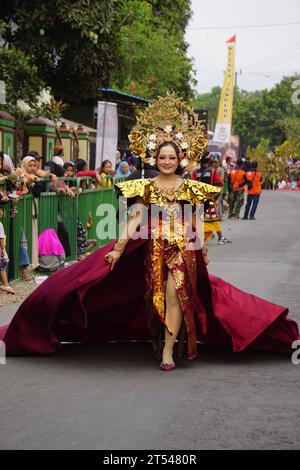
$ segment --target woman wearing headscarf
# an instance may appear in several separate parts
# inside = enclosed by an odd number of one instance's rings
[[[117,172],[116,176],[119,178],[123,177],[127,177],[131,175],[131,172],[128,163],[125,161],[123,161],[118,165]]]
[[[22,161],[21,167],[16,172],[18,177],[23,178],[24,182],[21,190],[19,193],[20,195],[24,195],[32,191],[33,196],[32,213],[32,267],[34,268],[38,266],[38,203],[37,198],[41,192],[41,186],[38,182],[38,177],[36,174],[37,168],[36,159],[31,156],[26,156]],[[28,281],[32,280],[31,276],[27,275],[26,268],[21,270],[21,275],[22,279]]]

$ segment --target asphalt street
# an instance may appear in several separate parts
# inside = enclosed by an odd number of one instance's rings
[[[234,354],[200,345],[198,358],[193,361],[181,360],[174,372],[166,373],[159,370],[158,363],[152,356],[151,343],[67,345],[53,357],[8,357],[6,365],[0,365],[0,449],[168,449],[298,449],[300,445],[299,425],[300,419],[300,365],[293,365],[289,356],[268,353],[250,352]],[[290,308],[290,315],[300,323],[300,216],[300,193],[263,192],[255,221],[234,220],[223,222],[224,235],[233,241],[231,245],[218,246],[216,239],[211,240],[209,271],[245,290]],[[0,310],[0,325],[10,320],[19,305],[15,304]]]

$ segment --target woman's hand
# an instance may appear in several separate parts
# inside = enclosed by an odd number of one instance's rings
[[[112,250],[112,251],[105,255],[105,261],[110,264],[111,264],[111,270],[113,269],[115,265],[119,260],[121,256],[121,252],[119,251]]]
[[[28,174],[27,177],[29,181],[37,181],[38,179],[38,177],[34,174]]]

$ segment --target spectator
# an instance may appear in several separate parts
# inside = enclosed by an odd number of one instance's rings
[[[58,184],[58,180],[56,174],[52,173],[50,168],[47,169],[47,161],[44,167],[44,169],[41,168],[43,157],[39,155],[37,151],[30,151],[27,156],[32,156],[36,161],[36,176],[40,177],[41,178],[51,178],[51,184],[56,185]]]
[[[219,155],[217,154],[212,154],[210,160],[212,169],[215,170],[222,180],[224,186],[224,177],[225,173],[224,169],[221,165],[221,161]]]
[[[15,291],[9,286],[7,276],[6,269],[9,262],[9,260],[5,247],[5,233],[3,225],[1,221],[0,222],[0,267],[1,279],[2,283],[0,287],[1,290],[11,294],[15,294]],[[0,220],[3,219],[4,215],[4,211],[2,207],[0,205]]]
[[[64,249],[54,229],[49,228],[44,231],[40,234],[38,241],[39,265],[39,270],[49,272],[54,272],[58,270],[63,268],[65,263],[65,254]]]
[[[29,275],[28,270],[28,266],[30,265],[30,261],[28,251],[28,247],[26,235],[24,230],[22,227],[21,234],[20,245],[19,266],[21,278],[24,281],[31,281],[34,279]],[[32,253],[33,257],[35,257],[35,255],[38,261],[38,236],[36,239],[36,255],[33,251]]]
[[[101,177],[103,178],[103,186],[106,187],[110,187],[112,184],[112,182],[110,178],[107,177],[112,176],[113,176],[113,171],[112,164],[110,160],[104,160],[101,165],[99,172]]]
[[[138,158],[134,156],[131,156],[127,161],[128,165],[129,163],[130,172],[132,173],[137,170],[138,162]]]
[[[12,192],[17,178],[14,174],[7,173],[5,165],[4,155],[3,152],[0,152],[0,183],[4,185],[5,185],[6,182],[6,188],[8,192]],[[3,197],[4,197],[4,193],[1,193]]]
[[[52,161],[48,161],[45,165],[45,169],[49,169],[51,172],[53,174],[60,179],[50,183],[49,187],[49,191],[51,192],[55,192],[60,195],[67,195],[72,197],[76,195],[74,193],[72,190],[65,182],[63,178],[65,173],[64,168],[60,165]]]
[[[63,166],[64,170],[64,177],[67,178],[71,178],[73,179],[66,182],[72,191],[76,192],[77,186],[77,182],[75,178],[74,179],[75,169],[75,164],[72,162],[65,162]]]
[[[125,161],[124,161],[120,163],[117,170],[117,175],[115,175],[119,178],[125,177],[129,177],[131,174],[128,163]],[[130,179],[132,179],[131,177]]]
[[[77,252],[78,260],[80,260],[84,258],[88,253],[96,244],[96,240],[92,239],[87,239],[86,236],[86,230],[83,225],[80,219],[78,217],[77,220]]]
[[[53,157],[52,161],[53,161],[58,164],[62,166],[63,166],[64,162],[63,158],[64,154],[64,152],[63,148],[60,144],[56,144],[54,148],[55,155]]]
[[[259,201],[261,192],[262,173],[257,170],[258,165],[256,161],[253,161],[251,165],[251,170],[246,173],[245,177],[248,188],[247,201],[244,215],[243,219],[247,221],[249,213],[250,212],[249,220],[255,220],[255,215]]]
[[[242,169],[244,169],[242,170],[246,172],[245,173],[249,171],[251,171],[251,163],[250,159],[245,159],[243,165]]]
[[[38,177],[36,174],[37,170],[37,166],[36,159],[31,156],[27,156],[22,159],[22,163],[20,168],[16,170],[16,174],[19,178],[23,178],[23,182],[19,183],[19,182],[15,183],[18,189],[17,192],[18,195],[24,195],[30,192],[37,198],[40,194],[42,189],[41,185],[38,181]]]
[[[228,218],[235,218],[239,219],[240,215],[240,210],[244,203],[244,192],[246,185],[245,177],[245,173],[242,169],[242,163],[243,165],[242,159],[238,159],[236,165],[234,169],[230,170],[229,175],[228,189],[229,191],[229,214]]]
[[[79,177],[91,177],[97,181],[98,185],[98,187],[103,185],[102,179],[100,175],[95,171],[88,171],[87,168],[87,163],[84,159],[78,158],[75,163],[76,171],[76,176]]]
[[[232,242],[226,239],[223,235],[221,225],[221,219],[219,210],[217,202],[213,205],[209,205],[205,210],[204,217],[204,229],[205,241],[209,241],[211,239],[215,231],[218,235],[218,244],[222,245],[227,244]],[[211,167],[209,155],[201,159],[201,165],[200,169],[196,169],[193,174],[193,179],[212,185],[222,187],[224,183],[221,177],[217,174],[217,170]]]
[[[287,185],[286,180],[282,179],[283,180],[279,181],[277,187],[278,185],[278,189],[283,190],[281,189],[286,189],[287,187]]]
[[[137,163],[137,167],[135,171],[131,172],[129,166],[127,166],[127,174],[128,172],[127,178],[128,180],[139,179],[149,178],[153,178],[159,175],[159,171],[150,163],[152,161],[148,148],[146,151],[146,158],[143,160],[139,158]],[[116,176],[119,176],[118,172]],[[123,172],[122,175],[123,177]]]
[[[13,162],[10,156],[1,151],[0,152],[0,156],[3,162],[2,167],[2,171],[6,174],[13,174],[15,170]]]
[[[122,159],[121,158],[121,153],[119,149],[117,149],[115,157],[116,165],[115,164],[115,169],[116,171]]]

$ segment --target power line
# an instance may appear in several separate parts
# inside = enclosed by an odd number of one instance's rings
[[[287,61],[292,60],[299,56],[300,52],[300,48],[299,47],[282,56],[275,58],[271,60],[266,60],[264,64],[252,64],[252,67],[251,66],[245,67],[249,69],[252,68],[256,68],[263,69],[268,68],[268,69],[281,64]]]
[[[217,30],[234,29],[232,30],[240,29],[259,28],[276,27],[287,26],[300,25],[300,22],[292,22],[290,23],[286,23],[270,24],[250,25],[241,25],[221,26],[201,27],[187,27],[187,29],[192,30]]]

